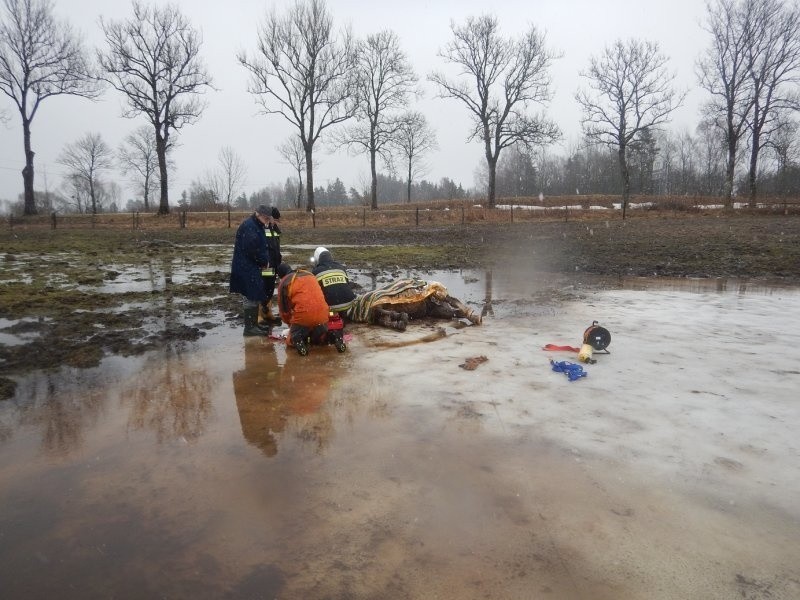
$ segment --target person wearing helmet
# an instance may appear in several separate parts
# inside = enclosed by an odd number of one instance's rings
[[[324,247],[317,247],[311,259],[313,273],[318,281],[330,310],[341,315],[349,309],[355,299],[356,295],[352,288],[344,266],[334,261],[330,251]]]
[[[289,325],[288,345],[295,347],[301,356],[307,356],[309,344],[327,345],[327,326],[329,311],[322,290],[311,272],[301,269],[294,271],[286,262],[278,265],[277,274],[280,279],[278,286],[278,308],[282,320]]]

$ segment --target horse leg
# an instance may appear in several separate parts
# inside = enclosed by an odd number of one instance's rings
[[[458,318],[457,311],[449,303],[436,300],[431,298],[427,305],[427,313],[430,317],[445,319],[454,319]]]
[[[406,329],[406,322],[399,318],[400,313],[376,307],[374,310],[375,312],[375,321],[376,323],[385,327],[403,331]]]
[[[466,305],[458,299],[448,295],[446,298],[446,303],[450,305],[455,311],[458,318],[467,318],[472,324],[479,325],[482,323],[482,319],[481,315],[475,313]]]
[[[408,313],[404,312],[400,312],[388,310],[391,316],[392,320],[401,321],[407,324],[410,319]]]

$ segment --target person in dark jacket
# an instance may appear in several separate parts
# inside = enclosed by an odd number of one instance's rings
[[[317,247],[311,261],[313,265],[312,272],[316,277],[331,311],[341,315],[349,309],[355,299],[356,295],[352,288],[344,266],[334,261],[329,250],[323,247]]]
[[[281,263],[277,269],[277,274],[280,279],[277,292],[279,309],[282,320],[290,325],[287,341],[288,345],[294,346],[301,356],[306,356],[308,352],[308,343],[323,345],[327,344],[327,325],[329,312],[328,307],[321,289],[312,273],[303,269],[295,271],[286,263]]]
[[[240,293],[243,297],[244,323],[244,336],[267,336],[270,330],[258,327],[258,312],[260,304],[267,299],[262,270],[270,266],[265,228],[271,217],[271,209],[261,204],[253,214],[242,222],[236,232],[229,287],[231,293]]]
[[[269,259],[269,266],[262,270],[262,274],[265,286],[266,300],[260,305],[259,316],[259,324],[268,327],[274,324],[280,324],[281,318],[272,312],[272,301],[275,288],[276,278],[275,270],[282,261],[282,256],[280,247],[281,239],[280,241],[281,232],[278,222],[281,216],[278,208],[274,207],[270,207],[270,217],[265,229]]]

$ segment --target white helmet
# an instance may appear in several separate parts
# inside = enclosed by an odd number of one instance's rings
[[[328,249],[324,247],[317,247],[314,252],[313,256],[309,258],[311,265],[316,265],[318,262],[320,255],[324,252],[328,252]]]

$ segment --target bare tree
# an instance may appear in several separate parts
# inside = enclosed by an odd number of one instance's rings
[[[798,156],[798,141],[797,134],[800,127],[797,121],[784,116],[779,122],[774,135],[770,136],[766,146],[774,156],[777,169],[776,176],[778,191],[780,195],[785,197],[787,193],[788,179],[788,171],[790,167],[797,162]]]
[[[240,190],[246,178],[247,170],[243,160],[230,146],[225,146],[221,148],[218,158],[219,168],[218,180],[219,182],[219,200],[224,201],[228,212],[228,226],[231,226],[230,214],[232,201],[236,196]]]
[[[800,80],[800,10],[796,4],[789,6],[779,0],[746,0],[744,8],[746,12],[751,42],[748,46],[748,56],[747,61],[752,93],[752,109],[748,119],[750,135],[750,152],[748,182],[750,202],[755,203],[757,192],[757,178],[759,154],[775,135],[779,135],[781,127],[787,120],[786,113],[800,108],[797,92],[797,84]]]
[[[740,9],[737,0],[716,0],[707,4],[707,17],[704,27],[711,36],[711,44],[697,64],[697,71],[700,84],[712,97],[705,108],[706,117],[722,131],[726,145],[726,163],[724,195],[725,203],[728,208],[732,206],[737,155],[739,143],[747,131],[747,117],[751,110],[753,102],[752,85],[749,75],[749,48],[752,42],[751,33],[746,12]]]
[[[425,154],[437,148],[437,143],[435,131],[429,125],[423,113],[412,111],[400,116],[398,132],[392,138],[392,142],[402,157],[406,174],[406,183],[407,187],[406,202],[410,204],[412,181],[427,171],[427,166],[423,160]]]
[[[417,78],[405,54],[401,49],[399,39],[395,33],[389,30],[384,30],[359,42],[357,52],[356,77],[357,110],[355,115],[357,122],[342,131],[337,142],[368,154],[370,161],[371,185],[371,209],[378,209],[377,157],[381,157],[385,165],[392,167],[391,143],[393,136],[398,132],[399,122],[396,112],[407,104],[417,82]]]
[[[69,95],[93,98],[99,93],[99,87],[92,77],[89,64],[79,36],[73,32],[68,23],[59,21],[54,17],[52,3],[48,0],[3,0],[4,17],[0,23],[0,90],[14,102],[22,119],[25,166],[22,171],[24,190],[24,215],[37,214],[34,195],[34,152],[31,145],[31,125],[42,101],[55,95]]]
[[[526,33],[519,39],[501,37],[497,17],[485,15],[480,17],[469,17],[464,25],[451,24],[454,39],[438,54],[447,62],[459,67],[463,78],[451,79],[440,73],[432,73],[428,79],[439,86],[440,97],[457,99],[467,107],[474,121],[474,128],[468,139],[483,141],[489,174],[487,200],[489,207],[495,206],[496,167],[500,153],[504,148],[520,143],[527,147],[543,145],[555,141],[560,135],[558,127],[541,115],[531,116],[526,112],[532,104],[545,104],[550,98],[550,78],[548,72],[555,55],[546,49],[544,36],[532,24]]]
[[[101,77],[126,96],[128,107],[122,114],[129,119],[141,114],[145,115],[155,130],[156,153],[159,167],[160,193],[159,214],[169,214],[167,153],[173,142],[171,135],[182,127],[198,120],[205,106],[199,97],[211,84],[211,79],[199,55],[201,43],[200,37],[176,6],[149,7],[133,0],[133,17],[125,21],[100,21],[108,46],[107,52],[98,51],[98,58],[104,73]]]
[[[278,114],[296,127],[305,153],[307,192],[306,211],[314,211],[313,148],[325,130],[351,117],[355,110],[353,89],[354,57],[352,36],[348,29],[337,36],[333,30],[333,21],[324,0],[298,0],[283,16],[272,10],[258,30],[258,50],[252,57],[243,52],[237,56],[238,62],[252,74],[249,89],[263,109],[264,114]]]
[[[302,205],[303,177],[303,172],[306,167],[305,163],[306,157],[302,142],[297,135],[292,135],[276,148],[285,161],[296,171],[298,180],[296,202],[296,208],[300,209]]]
[[[149,199],[159,186],[158,171],[158,162],[155,138],[152,128],[145,126],[141,126],[128,135],[117,151],[117,158],[123,174],[131,177],[133,183],[141,192],[145,212],[150,210]]]
[[[628,161],[629,146],[639,138],[648,135],[669,119],[671,113],[682,103],[685,93],[676,93],[672,86],[675,75],[666,71],[667,59],[660,51],[657,43],[632,39],[626,42],[619,40],[606,48],[600,57],[591,57],[589,70],[580,74],[589,81],[590,91],[579,90],[575,96],[583,111],[582,126],[585,135],[590,141],[616,149],[622,184],[622,218],[625,219],[630,193],[630,173]]]
[[[101,206],[99,190],[99,176],[101,172],[112,167],[113,151],[103,140],[99,133],[88,133],[76,142],[65,147],[57,161],[69,169],[69,176],[75,187],[83,186],[88,193],[92,214],[96,214]]]
[[[697,127],[697,139],[696,144],[699,157],[699,190],[701,195],[714,195],[724,191],[728,185],[727,177],[729,156],[727,152],[729,148],[724,131],[713,120],[705,119]]]

